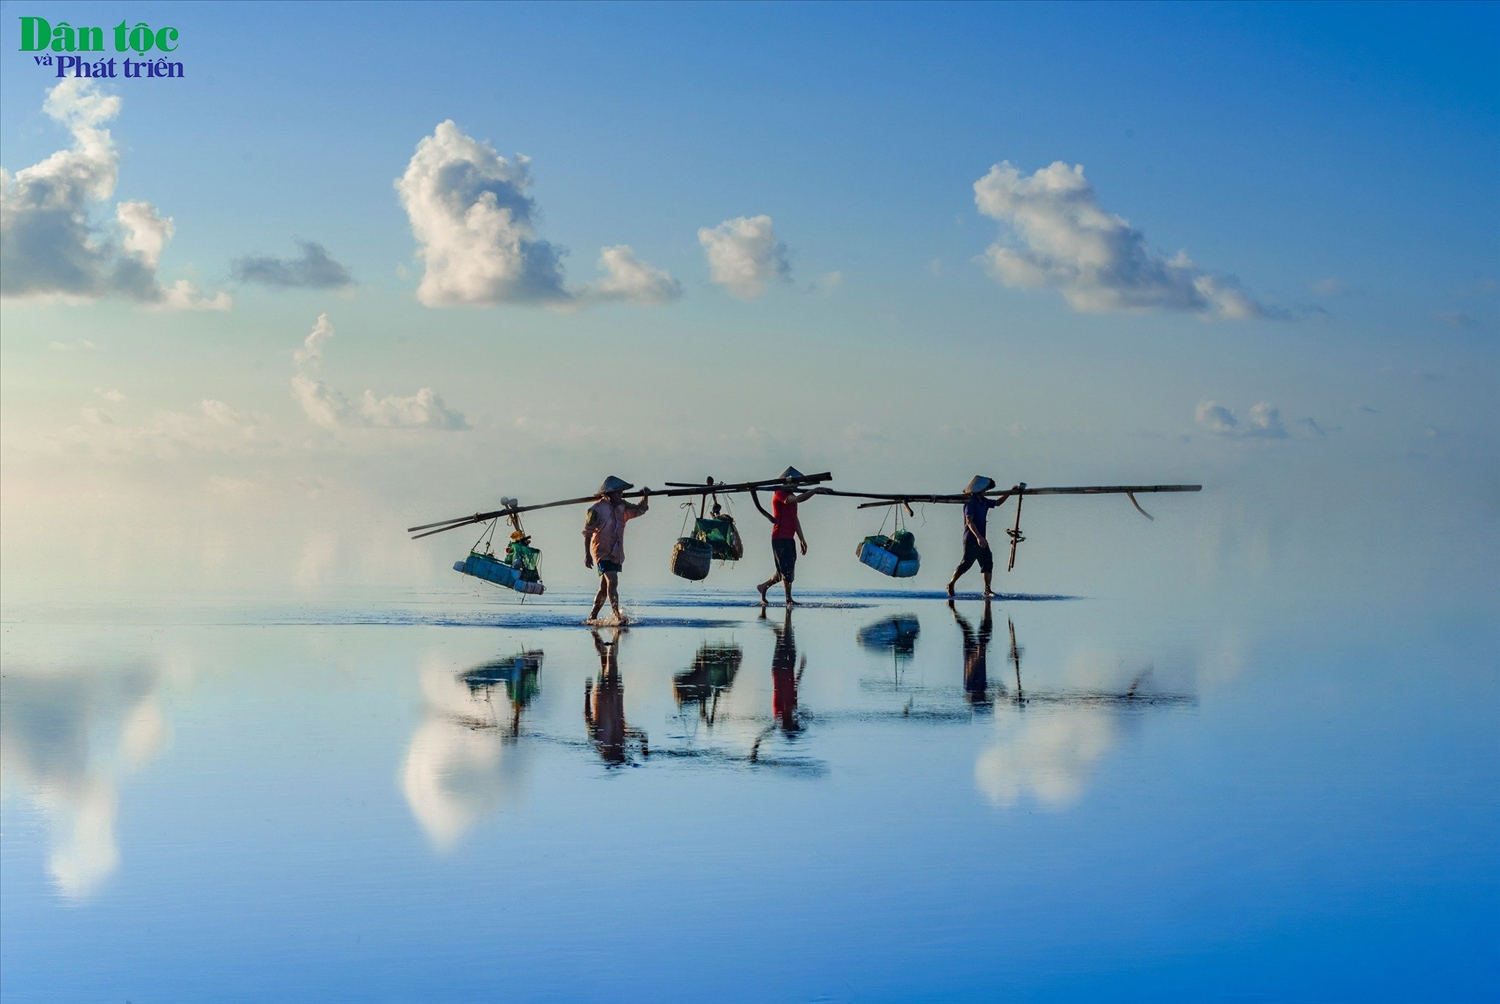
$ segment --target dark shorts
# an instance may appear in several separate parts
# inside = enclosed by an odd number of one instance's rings
[[[602,575],[607,572],[618,573],[622,571],[622,563],[606,560],[601,560],[596,563],[596,570],[598,574]]]
[[[959,567],[960,571],[965,571],[977,561],[982,573],[992,573],[994,561],[992,552],[988,544],[980,545],[974,537],[966,534],[964,540],[964,548],[963,557]]]
[[[776,571],[780,574],[785,581],[791,583],[794,579],[795,567],[797,556],[797,541],[793,539],[773,539],[771,542]]]

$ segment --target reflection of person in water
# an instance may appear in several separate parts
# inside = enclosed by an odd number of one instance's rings
[[[524,651],[518,655],[486,663],[466,671],[460,678],[467,687],[470,694],[487,702],[498,685],[503,684],[511,709],[509,725],[504,731],[509,738],[518,738],[521,714],[539,692],[539,674],[544,653],[538,649]],[[497,716],[495,724],[499,724]]]
[[[977,635],[971,623],[958,612],[952,599],[948,604],[963,634],[964,662],[964,687],[967,701],[976,707],[987,708],[991,706],[987,673],[987,655],[992,635],[993,621],[990,601],[986,598]]]
[[[777,638],[772,660],[773,711],[783,732],[789,736],[801,730],[797,717],[797,691],[799,671],[805,667],[805,655],[799,668],[794,632],[791,621],[792,613],[788,607],[781,627],[772,626]]]
[[[584,718],[592,739],[602,759],[613,766],[627,762],[626,740],[633,738],[639,740],[643,756],[648,753],[647,738],[644,732],[627,727],[625,719],[623,687],[618,666],[619,629],[615,629],[607,642],[597,629],[592,632],[596,650],[600,659],[600,677],[597,685],[590,679],[585,684]]]

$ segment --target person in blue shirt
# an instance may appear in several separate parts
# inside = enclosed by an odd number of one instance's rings
[[[964,533],[963,538],[963,556],[947,586],[948,595],[953,597],[957,580],[977,562],[983,577],[985,598],[994,596],[991,584],[994,560],[986,535],[988,511],[1006,502],[1013,492],[1007,492],[993,499],[983,494],[994,488],[995,482],[992,478],[976,475],[965,489],[968,499],[963,506]]]

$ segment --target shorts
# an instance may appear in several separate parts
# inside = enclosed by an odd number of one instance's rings
[[[773,538],[771,542],[776,571],[784,581],[791,583],[794,579],[795,567],[797,556],[797,542],[793,539],[785,539]]]
[[[965,534],[963,558],[959,566],[960,572],[965,571],[977,561],[982,573],[988,574],[992,572],[994,561],[992,552],[987,543],[982,545],[973,537]]]
[[[596,563],[596,570],[598,574],[602,575],[608,572],[617,573],[622,572],[622,563],[608,560],[601,560]]]

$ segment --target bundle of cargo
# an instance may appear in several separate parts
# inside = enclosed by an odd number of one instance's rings
[[[719,512],[716,504],[714,514],[708,518],[696,518],[693,536],[697,539],[709,544],[712,550],[712,557],[719,560],[736,561],[743,557],[743,544],[732,516]]]
[[[671,571],[676,576],[693,581],[700,581],[708,576],[714,555],[712,545],[694,536],[686,536],[678,539],[673,549],[671,561]]]
[[[685,535],[679,538],[673,549],[671,567],[673,574],[691,581],[700,581],[708,576],[712,560],[738,561],[743,555],[743,544],[732,516],[724,512],[716,499],[710,514],[704,515],[708,500],[706,495],[698,504],[698,516],[693,516],[694,503],[684,503],[683,508],[687,511],[683,528]],[[687,520],[692,520],[692,532],[687,534]]]
[[[920,567],[920,557],[915,547],[913,533],[904,529],[899,529],[889,536],[879,534],[867,537],[862,541],[857,550],[858,560],[882,574],[893,577],[910,577],[916,575]]]
[[[541,595],[544,591],[544,585],[540,580],[538,564],[540,557],[540,550],[513,542],[507,549],[504,560],[498,558],[490,551],[483,552],[472,551],[466,559],[454,564],[453,570],[506,587],[527,595]]]
[[[491,544],[497,520],[492,520],[488,528],[475,543],[467,559],[454,563],[453,570],[512,589],[525,595],[541,595],[544,591],[539,568],[541,556],[540,550],[531,546],[531,537],[525,533],[515,512],[511,512],[507,517],[513,528],[503,559],[495,557]],[[513,509],[517,506],[516,500],[506,498],[501,503]]]

